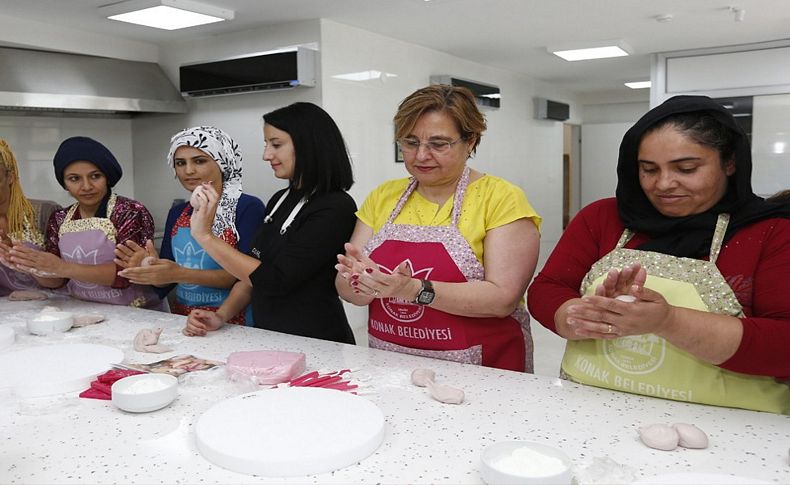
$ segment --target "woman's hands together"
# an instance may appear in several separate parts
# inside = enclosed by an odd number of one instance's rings
[[[632,265],[627,265],[621,270],[611,268],[601,285],[595,289],[595,295],[613,298],[623,295],[628,295],[633,286],[643,286],[647,276],[646,271],[639,262]]]
[[[15,270],[27,273],[40,278],[64,278],[65,268],[67,263],[57,256],[51,253],[30,247],[21,242],[14,242],[11,247],[5,246],[3,260],[3,264]]]
[[[205,336],[208,332],[217,330],[223,326],[226,322],[215,312],[206,310],[196,309],[191,311],[187,318],[187,325],[182,331],[183,334],[187,336]]]
[[[129,280],[132,284],[162,286],[179,281],[178,272],[182,267],[176,263],[168,259],[155,258],[151,260],[149,264],[137,267],[130,267],[118,272],[118,275]]]
[[[625,336],[653,333],[659,335],[667,332],[673,324],[675,307],[669,304],[660,293],[644,287],[646,271],[637,263],[620,271],[613,269],[607,275],[602,285],[596,288],[595,295],[583,296],[580,300],[576,300],[567,309],[567,325],[579,338],[613,339]]]
[[[124,243],[117,244],[114,252],[115,256],[114,260],[115,264],[123,268],[135,268],[154,261],[150,259],[144,262],[145,258],[149,258],[158,259],[158,254],[154,246],[153,241],[149,239],[146,242],[145,247],[141,247],[134,240],[128,240]]]
[[[163,286],[177,281],[177,272],[181,267],[169,259],[160,259],[152,240],[148,239],[144,248],[139,246],[135,241],[129,240],[116,246],[114,263],[124,269],[118,272],[118,275],[129,280],[132,284]]]
[[[6,233],[6,231],[0,228],[0,263],[12,269],[16,269],[10,261],[10,252],[13,246],[13,242],[10,238]]]
[[[212,236],[211,230],[220,196],[209,182],[205,182],[194,190],[190,200],[193,209],[190,221],[190,233],[198,242]]]
[[[412,278],[412,272],[407,262],[403,262],[394,269],[391,273],[381,270],[376,262],[364,255],[362,251],[349,242],[344,245],[347,254],[337,256],[338,263],[335,267],[342,278],[348,283],[355,293],[367,296],[372,299],[385,297],[398,298],[409,302],[413,300],[420,288],[419,280]]]

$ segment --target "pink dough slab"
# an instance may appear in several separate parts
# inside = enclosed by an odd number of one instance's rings
[[[263,351],[248,351],[234,352],[229,355],[226,364],[226,371],[231,378],[246,377],[254,378],[258,384],[266,384],[271,385],[286,382],[303,372],[306,366],[305,354],[300,352],[265,350]]]

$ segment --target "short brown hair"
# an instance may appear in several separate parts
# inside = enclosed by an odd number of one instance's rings
[[[435,84],[417,90],[406,98],[400,103],[396,114],[393,119],[395,127],[395,136],[397,140],[408,136],[421,116],[429,112],[443,112],[450,116],[454,121],[459,132],[464,140],[476,139],[471,151],[475,152],[486,126],[485,118],[477,107],[474,96],[468,88],[439,84]]]

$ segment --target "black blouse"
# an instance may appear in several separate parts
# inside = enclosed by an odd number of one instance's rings
[[[290,334],[354,344],[354,337],[335,287],[336,255],[344,252],[343,246],[350,238],[356,222],[356,203],[347,193],[340,191],[314,196],[304,205],[285,233],[280,235],[281,226],[302,197],[302,193],[291,191],[274,214],[270,223],[262,223],[252,241],[250,254],[262,262],[251,274],[253,319],[256,327]],[[266,207],[271,210],[286,190],[280,190],[269,201]]]

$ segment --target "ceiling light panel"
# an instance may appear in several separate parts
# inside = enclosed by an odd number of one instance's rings
[[[633,82],[625,82],[624,85],[632,89],[643,89],[650,88],[651,86],[651,81],[637,81]]]
[[[574,61],[618,57],[627,56],[630,54],[618,46],[602,46],[604,47],[599,47],[576,49],[557,51],[553,51],[552,53],[568,61]]]
[[[575,61],[606,58],[627,56],[633,51],[621,40],[607,40],[567,43],[547,47],[547,51],[568,61]]]
[[[188,0],[129,0],[98,8],[102,15],[110,19],[167,30],[174,30],[217,22],[234,18],[234,12],[209,5]]]

